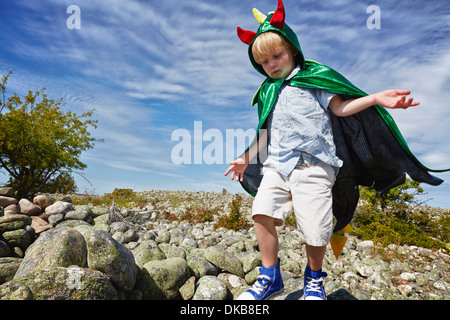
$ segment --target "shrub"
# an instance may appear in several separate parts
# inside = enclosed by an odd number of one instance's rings
[[[225,227],[225,228],[237,231],[244,229],[247,230],[250,228],[250,224],[248,220],[244,216],[240,209],[242,201],[242,195],[236,194],[234,198],[229,205],[231,212],[227,215],[219,216],[218,220],[214,226],[216,229],[220,227]]]
[[[390,244],[405,245],[413,245],[428,248],[440,248],[448,250],[448,244],[450,241],[450,211],[443,214],[438,218],[434,218],[426,211],[426,207],[420,207],[420,212],[414,209],[418,205],[415,196],[423,193],[423,190],[416,181],[407,180],[405,184],[391,190],[387,193],[378,195],[374,189],[365,187],[361,188],[361,199],[362,201],[352,222],[353,228],[352,234],[363,240],[372,240],[382,246],[386,246]]]
[[[82,196],[74,197],[73,203],[77,205],[85,205],[91,203],[94,205],[110,205],[113,200],[118,207],[125,207],[130,206],[130,203],[133,203],[137,205],[142,208],[148,203],[148,200],[143,196],[138,195],[136,192],[131,189],[121,188],[116,188],[110,193],[106,193],[105,195],[101,196],[86,194]]]
[[[185,212],[186,213],[181,214],[178,220],[181,221],[185,220],[192,224],[207,222],[213,221],[214,215],[215,214],[217,214],[217,209],[213,209],[197,208],[196,209],[190,208],[190,209]]]
[[[141,208],[147,201],[144,196],[138,196],[135,191],[131,189],[121,188],[114,188],[113,192],[105,194],[103,198],[106,203],[111,203],[111,200],[115,202],[117,206],[126,206],[130,204],[132,202],[136,204],[139,204]]]

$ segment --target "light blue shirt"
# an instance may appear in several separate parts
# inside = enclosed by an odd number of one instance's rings
[[[267,127],[269,134],[269,139],[267,159],[264,163],[264,167],[274,169],[286,176],[290,174],[297,164],[303,160],[302,152],[306,152],[319,160],[337,168],[342,167],[342,162],[336,155],[336,148],[334,143],[331,122],[328,107],[329,102],[335,94],[322,90],[301,88],[290,86],[286,82],[280,87],[278,98],[267,120]],[[299,70],[298,66],[286,80],[291,79]]]

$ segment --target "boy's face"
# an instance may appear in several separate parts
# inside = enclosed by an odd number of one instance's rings
[[[286,79],[292,72],[296,68],[294,56],[291,49],[281,47],[276,49],[267,56],[264,59],[261,64],[264,70],[270,78],[277,79]]]

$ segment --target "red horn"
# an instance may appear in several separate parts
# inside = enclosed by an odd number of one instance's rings
[[[284,6],[282,0],[278,0],[278,6],[276,10],[271,19],[270,24],[275,27],[281,30],[282,30],[284,25],[285,19],[285,11]]]
[[[254,39],[256,35],[256,33],[251,31],[245,30],[239,27],[237,27],[237,34],[241,41],[248,45],[250,45]]]

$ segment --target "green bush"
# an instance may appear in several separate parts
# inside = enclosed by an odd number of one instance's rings
[[[103,196],[99,196],[86,194],[82,196],[78,197],[74,197],[73,203],[77,205],[85,205],[91,203],[94,205],[110,205],[113,200],[118,207],[125,207],[130,206],[130,203],[133,203],[141,207],[145,206],[149,201],[143,196],[138,195],[136,192],[131,189],[121,188],[115,188],[112,193],[107,193]]]
[[[6,85],[12,72],[7,73],[0,81],[0,171],[9,178],[7,185],[15,190],[17,198],[27,198],[32,199],[36,193],[44,191],[49,188],[52,192],[55,188],[55,182],[71,179],[72,173],[78,173],[86,168],[86,164],[81,161],[81,154],[93,148],[96,142],[103,141],[93,138],[89,130],[97,127],[97,120],[92,120],[93,110],[80,115],[68,110],[63,100],[55,100],[48,97],[45,89],[38,91],[29,91],[23,98],[16,95],[6,96]],[[70,180],[71,185],[62,191],[72,191],[74,186]]]
[[[383,247],[390,244],[405,245],[413,245],[428,248],[444,249],[449,250],[450,234],[450,211],[444,213],[437,218],[433,218],[426,210],[426,207],[421,207],[419,211],[414,210],[414,205],[420,205],[417,201],[416,196],[424,192],[417,182],[408,179],[405,184],[391,190],[387,193],[383,194],[378,194],[373,188],[361,187],[361,204],[356,212],[355,217],[352,223],[353,229],[352,234],[363,240],[372,240]]]
[[[240,209],[242,201],[242,195],[236,194],[234,198],[229,205],[231,211],[228,215],[219,217],[218,220],[214,226],[216,229],[220,227],[225,227],[225,228],[237,231],[245,229],[246,230],[250,229],[250,224],[248,220],[244,216]]]
[[[216,209],[194,208],[190,208],[177,219],[180,221],[187,221],[191,224],[193,224],[207,222],[213,221],[214,217],[218,210]]]

